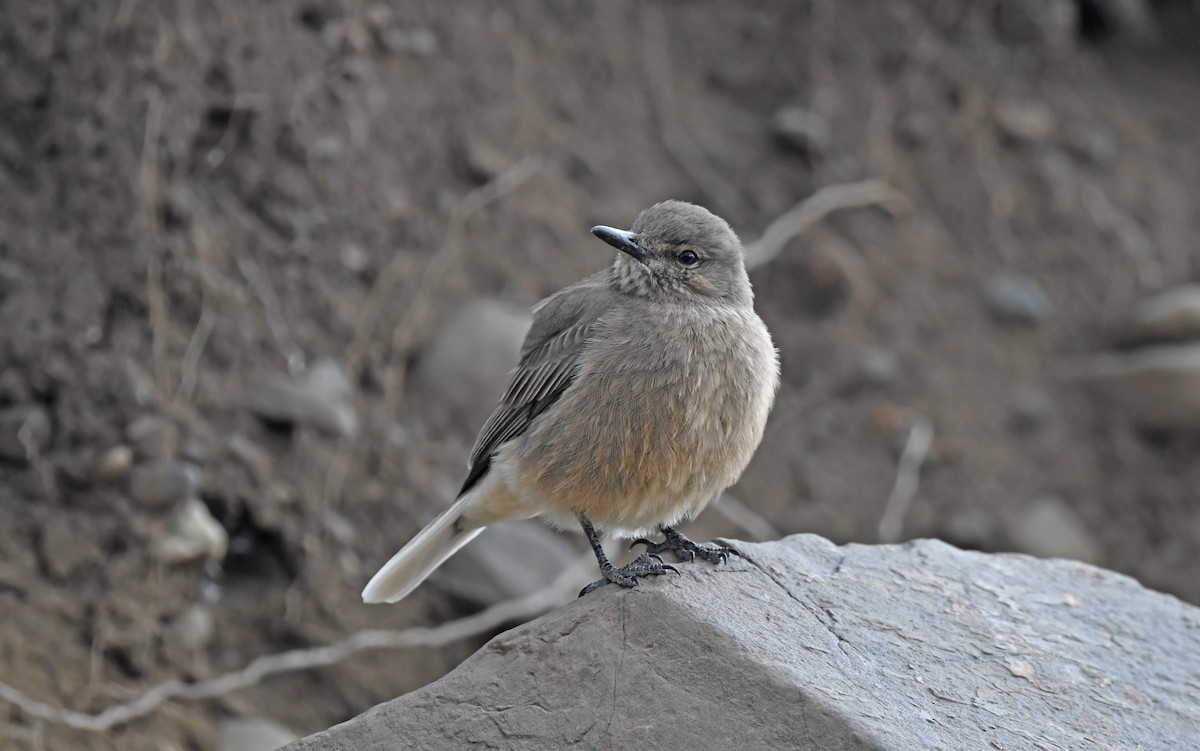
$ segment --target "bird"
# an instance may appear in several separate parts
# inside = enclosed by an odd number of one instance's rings
[[[687,540],[675,527],[699,513],[740,477],[761,441],[780,380],[779,357],[767,327],[756,312],[741,241],[727,222],[701,206],[669,199],[642,210],[628,230],[596,225],[590,232],[617,250],[612,265],[552,294],[534,307],[532,321],[502,397],[481,429],[470,453],[465,481],[456,500],[406,544],[370,580],[361,594],[365,603],[397,603],[489,524],[537,517],[557,529],[583,531],[596,557],[602,578],[585,587],[580,596],[608,583],[635,588],[643,577],[679,572],[658,554],[668,551],[680,561],[700,559],[721,564],[736,550]],[[604,552],[597,529],[616,538],[632,539],[646,549],[628,565],[615,567]],[[644,537],[658,533],[665,538],[656,544]]]

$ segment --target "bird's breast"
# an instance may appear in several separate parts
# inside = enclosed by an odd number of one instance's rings
[[[550,410],[537,419],[515,449],[523,491],[568,511],[582,511],[599,524],[636,529],[692,513],[739,477],[760,441],[778,380],[777,358],[767,330],[752,310],[725,308],[697,312],[678,306],[651,307],[613,319],[589,346],[573,384]]]

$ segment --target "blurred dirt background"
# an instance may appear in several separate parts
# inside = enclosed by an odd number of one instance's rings
[[[784,383],[762,450],[733,494],[780,533],[812,531],[839,541],[874,541],[898,476],[918,481],[897,537],[937,536],[964,547],[1077,557],[1133,575],[1146,584],[1200,603],[1199,409],[1200,375],[1186,343],[1153,350],[1155,373],[1139,380],[1136,341],[1190,336],[1130,328],[1140,300],[1200,273],[1200,19],[1193,3],[1130,0],[582,3],[178,2],[5,2],[0,14],[0,681],[54,706],[95,713],[166,679],[198,680],[238,668],[259,655],[334,641],[361,628],[438,624],[481,605],[444,577],[395,607],[363,607],[358,596],[367,576],[454,494],[476,429],[500,389],[523,309],[609,261],[612,251],[587,234],[594,223],[628,226],[641,208],[668,196],[701,202],[728,219],[748,241],[820,187],[880,178],[905,200],[833,213],[752,272],[760,309],[782,353]],[[290,674],[206,703],[175,703],[102,734],[63,729],[0,702],[0,746],[7,748],[235,749],[227,720],[252,717],[307,734],[441,676],[480,644],[476,639],[435,650],[368,652],[326,669]],[[753,531],[710,511],[692,530],[747,538]],[[529,570],[562,560],[521,545]]]

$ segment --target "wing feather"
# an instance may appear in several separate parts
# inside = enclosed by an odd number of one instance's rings
[[[534,321],[523,345],[520,363],[512,375],[503,397],[480,431],[470,455],[467,478],[459,495],[474,486],[490,467],[491,458],[500,446],[524,433],[535,418],[551,406],[573,382],[590,340],[603,324],[603,315],[612,307],[616,295],[600,275],[595,275],[557,293],[535,308]]]

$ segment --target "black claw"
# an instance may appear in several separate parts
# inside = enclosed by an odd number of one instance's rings
[[[629,550],[631,550],[636,546],[640,544],[644,545],[648,548],[653,547],[654,543],[644,538],[639,538],[634,540],[630,543]]]
[[[656,554],[652,553],[648,553],[643,555],[645,555],[661,564],[663,561],[662,557]]]

